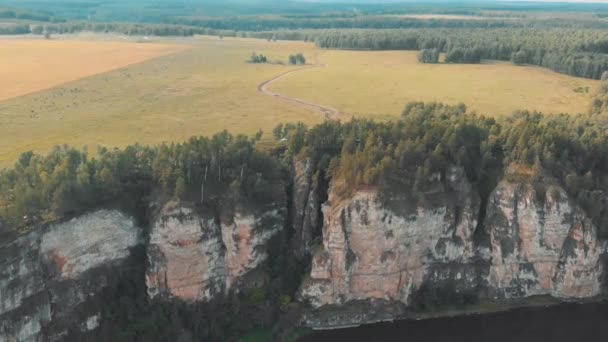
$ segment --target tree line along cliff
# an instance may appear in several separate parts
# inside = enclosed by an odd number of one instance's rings
[[[279,125],[272,133],[277,142],[272,150],[263,152],[255,147],[263,132],[254,137],[234,136],[225,131],[212,137],[194,137],[185,143],[154,146],[133,145],[123,149],[99,148],[94,152],[59,145],[45,156],[29,152],[22,154],[14,167],[0,171],[0,226],[3,231],[16,230],[32,222],[70,216],[99,206],[116,205],[134,206],[142,198],[179,199],[216,207],[225,198],[263,208],[273,202],[273,185],[278,181],[285,181],[294,157],[311,159],[316,171],[320,171],[345,196],[363,186],[375,186],[387,193],[391,191],[406,191],[413,194],[423,193],[428,175],[445,170],[447,165],[464,166],[468,178],[487,194],[507,166],[516,163],[534,170],[532,177],[544,171],[556,178],[587,211],[599,227],[607,227],[608,214],[603,201],[608,185],[608,148],[606,128],[607,103],[607,86],[603,83],[588,113],[575,115],[564,114],[554,115],[523,111],[498,119],[467,112],[465,104],[453,106],[436,103],[409,103],[398,120],[382,123],[359,119],[348,122],[329,122],[310,128],[300,123]]]

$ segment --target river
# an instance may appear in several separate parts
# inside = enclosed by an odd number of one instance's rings
[[[583,342],[608,341],[608,302],[596,303],[577,304],[571,303],[545,307],[524,308],[514,309],[506,312],[430,319],[424,320],[406,320],[389,323],[380,323],[345,329],[316,331],[300,339],[301,342],[338,341],[364,341],[368,342],[383,341],[408,341],[423,342],[430,341],[453,342],[469,342],[478,341],[491,342],[512,341]]]

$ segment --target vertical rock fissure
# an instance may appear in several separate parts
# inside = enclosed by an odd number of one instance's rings
[[[329,191],[330,181],[326,175],[325,170],[319,170],[316,185],[317,185],[315,190],[317,194],[316,198],[318,202],[315,206],[317,209],[317,220],[316,224],[312,233],[312,238],[314,242],[318,239],[322,239],[322,229],[324,222],[324,215],[322,209],[322,205],[328,201],[329,195]]]

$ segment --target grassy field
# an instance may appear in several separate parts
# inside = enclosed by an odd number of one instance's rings
[[[72,41],[48,40],[34,40],[0,39],[0,100],[3,100],[53,87],[70,81],[105,72],[149,59],[183,50],[184,46],[161,44],[140,44],[128,42]]]
[[[477,65],[426,65],[417,63],[415,52],[326,51],[317,49],[313,44],[300,42],[269,42],[262,40],[202,38],[161,40],[145,44],[115,43],[116,37],[92,37],[84,41],[13,40],[4,44],[12,49],[10,54],[0,54],[4,70],[0,82],[0,96],[9,96],[61,84],[48,89],[0,101],[0,167],[11,165],[21,153],[30,150],[44,152],[56,145],[64,143],[79,147],[87,145],[93,151],[97,145],[112,147],[136,143],[153,144],[165,141],[182,141],[193,135],[209,135],[225,129],[235,133],[252,134],[262,128],[268,134],[278,123],[301,121],[312,125],[325,119],[318,111],[258,93],[259,84],[298,67],[276,64],[250,64],[245,62],[254,51],[265,54],[272,61],[286,61],[290,53],[303,52],[311,63],[317,58],[326,65],[293,73],[268,86],[272,92],[338,109],[346,119],[352,115],[386,119],[397,117],[407,101],[441,101],[451,103],[464,102],[473,110],[490,115],[503,115],[520,108],[540,110],[546,112],[581,112],[586,110],[598,82],[564,76],[539,68],[513,66],[505,63]],[[103,71],[125,65],[119,69]]]
[[[576,113],[586,111],[599,82],[562,75],[542,68],[514,66],[509,63],[490,63],[478,65],[446,64],[419,64],[416,52],[396,51],[324,51],[319,57],[326,67],[299,73],[272,86],[272,90],[336,108],[353,115],[385,119],[390,118],[401,112],[407,101],[439,101],[449,103],[463,102],[471,109],[487,115],[505,115],[519,109],[539,110],[548,113],[565,112]]]
[[[64,84],[50,89],[0,102],[0,166],[9,166],[23,151],[32,150],[44,152],[56,145],[65,143],[79,147],[87,145],[93,150],[96,145],[121,146],[138,142],[148,144],[170,141],[181,141],[193,135],[209,135],[225,129],[238,133],[252,134],[261,128],[268,132],[280,122],[300,120],[312,124],[323,121],[322,116],[312,111],[278,101],[258,93],[257,87],[260,83],[295,67],[279,65],[245,63],[253,51],[266,54],[271,60],[287,60],[289,55],[301,51],[313,60],[315,49],[312,44],[298,43],[275,43],[258,40],[204,38],[165,42],[191,47],[187,50]],[[16,51],[23,58],[27,58],[27,54],[58,53],[62,51],[46,49],[50,43],[43,41],[27,41],[28,50]],[[72,63],[58,63],[53,67],[62,71],[56,74],[58,79],[71,72]],[[20,75],[14,74],[10,79],[35,78],[28,71],[22,71]],[[91,46],[91,42],[69,42],[83,48]],[[39,51],[30,46],[38,43]]]

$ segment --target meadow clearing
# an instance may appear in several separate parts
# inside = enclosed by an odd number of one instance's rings
[[[408,101],[441,101],[449,103],[463,102],[472,109],[488,115],[503,115],[518,109],[540,110],[544,112],[581,112],[587,109],[598,82],[561,75],[541,68],[512,66],[506,63],[491,63],[479,65],[418,64],[415,52],[393,51],[376,52],[320,50],[310,43],[202,37],[192,39],[158,40],[147,44],[104,42],[93,39],[64,41],[12,40],[11,57],[0,53],[0,59],[13,58],[10,70],[0,71],[0,94],[34,92],[0,101],[0,166],[9,166],[24,151],[44,152],[56,145],[65,143],[77,147],[88,146],[91,151],[97,146],[119,147],[134,143],[149,144],[184,140],[193,135],[208,135],[227,129],[233,133],[253,134],[261,129],[268,133],[264,137],[270,139],[270,132],[278,123],[302,121],[310,125],[324,121],[324,115],[314,108],[260,93],[258,87],[264,82],[301,67],[277,64],[251,64],[246,62],[252,52],[264,53],[271,61],[287,61],[289,54],[304,52],[310,64],[319,59],[319,65],[294,72],[268,85],[266,91],[340,110],[344,119],[354,116],[388,119],[397,117]],[[15,68],[19,60],[31,61],[45,55],[45,68]],[[114,44],[112,50],[101,50],[102,44]],[[38,75],[48,82],[44,86],[38,79]]]
[[[353,116],[386,119],[393,118],[400,113],[406,103],[412,101],[437,101],[454,104],[462,102],[478,113],[493,116],[509,114],[518,109],[538,110],[547,113],[569,112],[576,113],[587,111],[592,97],[599,85],[598,81],[562,75],[540,67],[518,66],[503,62],[486,62],[482,64],[420,64],[417,59],[417,52],[409,51],[342,51],[330,50],[318,55],[326,67],[298,73],[273,86],[272,90],[336,108]]]

